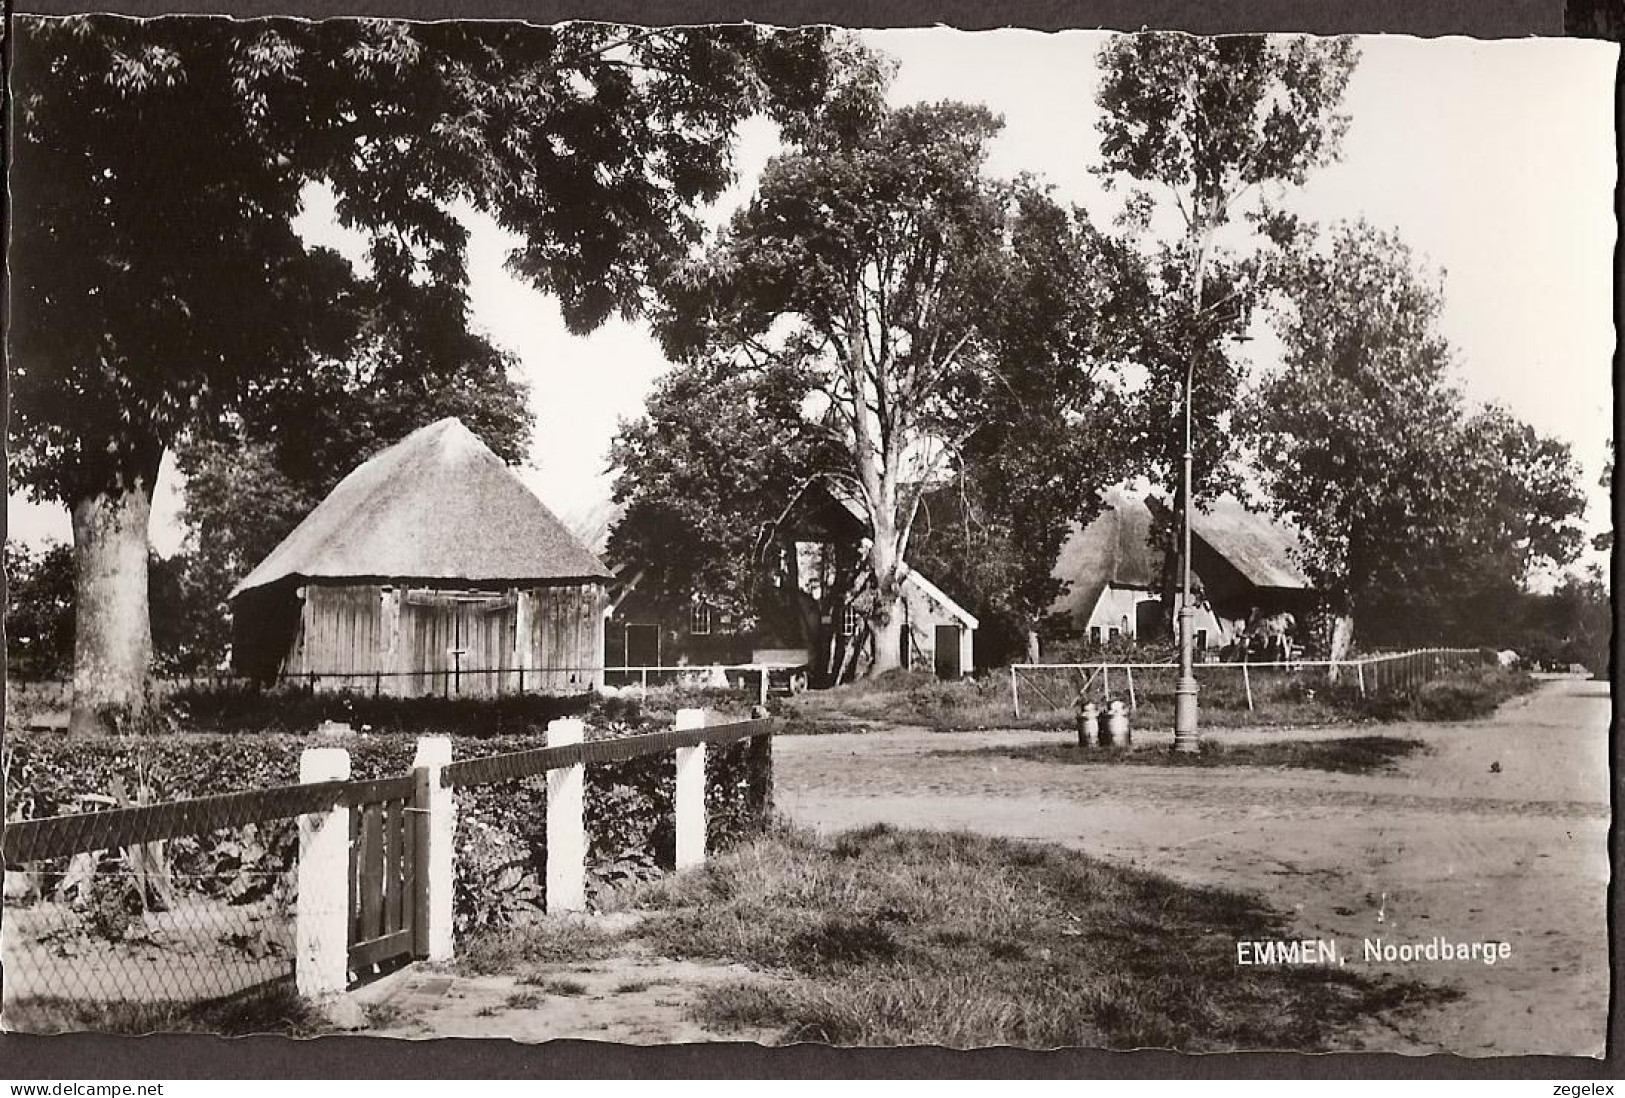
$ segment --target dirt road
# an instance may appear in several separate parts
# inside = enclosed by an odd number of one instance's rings
[[[1491,719],[1460,724],[1383,726],[1380,733],[1423,740],[1429,752],[1403,761],[1395,773],[1371,776],[1247,768],[1189,770],[1059,764],[958,754],[985,745],[1054,742],[1063,736],[1036,732],[940,733],[911,729],[856,735],[785,737],[775,743],[778,803],[794,820],[827,831],[874,823],[950,828],[1051,841],[1195,882],[1259,893],[1295,917],[1303,936],[1336,939],[1349,963],[1458,988],[1463,996],[1417,1017],[1348,1036],[1348,1046],[1400,1052],[1602,1055],[1609,993],[1606,911],[1610,703],[1607,683],[1557,679],[1506,705]],[[1454,942],[1507,941],[1512,955],[1496,962],[1365,962],[1363,941],[1426,942],[1436,935]],[[1138,743],[1171,738],[1171,732],[1142,730]],[[1226,730],[1214,738],[1239,740],[1264,734]]]

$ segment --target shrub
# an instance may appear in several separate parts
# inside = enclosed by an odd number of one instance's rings
[[[324,740],[286,733],[71,737],[62,733],[11,733],[0,756],[11,818],[32,818],[80,811],[86,795],[145,786],[155,802],[296,783],[301,750]],[[459,789],[454,888],[455,927],[460,934],[510,925],[545,907],[546,804],[544,777]],[[588,891],[594,898],[673,866],[672,815],[674,776],[669,754],[587,767]],[[245,903],[287,880],[297,852],[295,822],[287,820],[210,834],[182,836],[166,844],[171,869],[195,890]],[[707,751],[708,842],[723,849],[759,826],[763,810],[755,791],[771,777],[753,773],[747,744]],[[353,778],[372,779],[404,773],[411,765],[417,737],[395,733],[350,735],[339,742],[350,751]],[[453,755],[458,759],[543,747],[545,736],[532,732],[497,735],[453,735]],[[590,731],[589,739],[623,736],[665,727],[631,702],[609,709],[626,723],[599,724]]]

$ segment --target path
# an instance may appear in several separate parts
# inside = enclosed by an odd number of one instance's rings
[[[1386,1030],[1350,1035],[1350,1043],[1400,1052],[1599,1055],[1603,1052],[1608,990],[1606,911],[1610,703],[1607,683],[1556,679],[1481,722],[1383,726],[1380,734],[1423,740],[1430,753],[1405,759],[1395,773],[1369,776],[1248,768],[1188,770],[1060,764],[958,754],[985,745],[1055,742],[1060,736],[1039,731],[941,734],[913,728],[859,735],[783,737],[775,742],[778,806],[798,822],[829,832],[870,823],[965,829],[1055,842],[1197,883],[1254,891],[1295,916],[1303,935],[1340,939],[1344,954],[1359,954],[1364,938],[1509,941],[1513,957],[1496,965],[1428,963],[1385,966],[1393,974],[1454,985],[1464,997]],[[1226,730],[1214,738],[1238,740],[1261,734]]]

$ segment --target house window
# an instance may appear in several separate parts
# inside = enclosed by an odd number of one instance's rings
[[[712,626],[711,613],[711,605],[697,598],[691,605],[690,634],[695,635],[710,635]]]
[[[859,616],[856,606],[848,604],[843,613],[841,635],[847,637],[855,635],[858,630]]]
[[[1094,626],[1089,629],[1090,644],[1098,646],[1101,642],[1101,627]]]
[[[1207,629],[1198,629],[1195,635],[1195,649],[1204,651],[1207,647]]]
[[[1115,627],[1111,627],[1109,630],[1108,637],[1109,641],[1115,642],[1119,639],[1120,633],[1119,629]]]

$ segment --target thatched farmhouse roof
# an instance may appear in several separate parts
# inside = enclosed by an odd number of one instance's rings
[[[1223,557],[1256,587],[1307,591],[1313,586],[1295,560],[1299,544],[1295,531],[1268,516],[1252,511],[1234,497],[1223,496],[1209,504],[1206,513],[1198,509],[1193,520],[1193,533]]]
[[[1149,543],[1153,507],[1163,505],[1116,490],[1107,494],[1103,511],[1085,527],[1074,526],[1059,554],[1053,574],[1072,585],[1051,607],[1051,612],[1088,617],[1106,587],[1155,590],[1160,580],[1163,553]],[[1312,585],[1292,557],[1298,542],[1293,532],[1267,516],[1251,511],[1236,498],[1226,496],[1195,512],[1192,537],[1204,543],[1239,572],[1252,587],[1299,591],[1308,591]]]
[[[449,581],[608,579],[607,569],[500,459],[456,418],[445,418],[415,432],[358,466],[233,590],[232,596],[288,578],[392,578]]]

